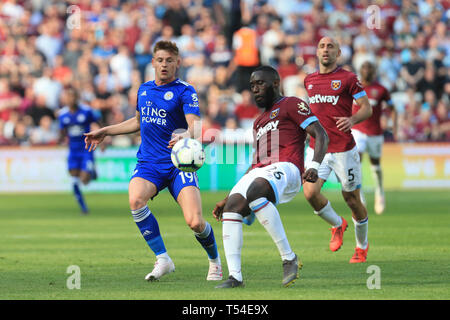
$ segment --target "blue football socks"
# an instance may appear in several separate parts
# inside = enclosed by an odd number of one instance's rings
[[[134,220],[145,240],[149,246],[156,256],[166,253],[166,249],[162,238],[160,234],[159,226],[157,220],[151,212],[147,205],[142,208],[137,210],[132,210],[132,215]]]
[[[88,211],[88,209],[83,197],[80,186],[79,185],[80,181],[78,177],[72,177],[73,191],[73,192],[78,203],[83,213],[87,213]]]
[[[211,226],[208,222],[206,222],[204,231],[200,233],[195,233],[195,236],[198,242],[200,243],[207,253],[210,260],[217,259],[218,255],[218,251],[216,241],[215,239],[213,230]]]

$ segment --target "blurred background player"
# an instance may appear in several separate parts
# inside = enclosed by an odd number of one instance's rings
[[[345,219],[337,215],[327,198],[321,192],[321,188],[333,170],[341,184],[343,198],[352,212],[352,218],[355,226],[356,248],[350,263],[366,262],[368,247],[368,220],[367,211],[360,198],[361,178],[360,158],[351,131],[352,126],[363,121],[371,116],[372,110],[366,94],[356,75],[337,66],[337,59],[341,54],[340,46],[336,40],[329,37],[323,37],[318,44],[316,53],[319,61],[319,71],[308,75],[305,79],[304,84],[308,95],[311,110],[317,117],[329,136],[329,143],[327,153],[323,161],[318,168],[319,179],[315,182],[305,182],[303,189],[306,198],[313,208],[315,213],[331,225],[332,237],[330,243],[330,250],[337,251],[343,243],[343,235],[348,225]],[[312,157],[315,146],[315,140],[312,136],[306,154],[306,168],[316,167]],[[352,107],[353,99],[360,106],[360,110],[352,116]]]
[[[99,127],[97,123],[101,115],[94,111],[88,106],[79,103],[79,97],[77,91],[72,88],[67,88],[64,93],[65,106],[59,112],[60,136],[61,141],[68,136],[69,155],[68,153],[68,168],[72,181],[73,191],[79,205],[83,214],[87,214],[89,211],[81,191],[80,182],[86,186],[92,179],[96,179],[96,175],[94,159],[94,154],[85,149],[84,138],[84,133],[88,132]]]
[[[290,246],[276,205],[291,201],[301,189],[302,179],[312,182],[317,180],[317,167],[311,167],[304,174],[303,157],[304,144],[307,133],[316,138],[317,142],[313,160],[318,165],[322,160],[326,152],[328,141],[327,134],[305,102],[295,97],[283,97],[280,93],[280,76],[276,70],[268,66],[263,66],[256,69],[251,75],[250,86],[258,107],[265,111],[254,121],[253,127],[255,152],[252,165],[247,172],[231,190],[229,196],[216,204],[213,213],[216,219],[223,221],[223,242],[230,277],[216,288],[230,288],[243,286],[243,277],[241,271],[241,250],[243,243],[243,236],[242,227],[243,217],[253,213],[270,235],[278,248],[282,260],[283,270],[283,277],[282,284],[289,287],[298,277],[298,270],[301,264]]]
[[[201,129],[199,105],[196,91],[192,86],[176,77],[176,73],[181,63],[178,48],[175,44],[169,41],[160,41],[154,45],[152,64],[155,70],[155,80],[146,82],[139,87],[137,97],[136,116],[119,124],[105,127],[86,134],[86,148],[94,150],[103,140],[106,136],[132,133],[140,130],[142,141],[137,155],[138,161],[129,185],[129,202],[133,218],[147,243],[156,256],[156,260],[153,271],[144,278],[149,281],[154,281],[175,270],[175,265],[168,254],[161,236],[157,220],[146,204],[166,187],[182,209],[186,223],[194,232],[196,238],[206,251],[210,262],[207,280],[222,280],[221,264],[212,227],[202,216],[201,198],[196,173],[182,172],[174,166],[171,160],[171,149],[176,142],[184,137],[193,137],[197,135],[196,129]],[[174,133],[181,129],[184,133]]]
[[[360,71],[361,81],[364,88],[372,108],[372,116],[366,120],[352,127],[352,133],[355,139],[362,163],[362,156],[366,151],[369,156],[372,174],[375,184],[375,197],[374,205],[375,213],[382,214],[385,209],[385,199],[383,185],[382,171],[380,161],[384,139],[383,132],[381,125],[381,119],[383,112],[383,102],[389,108],[393,123],[394,131],[394,135],[396,131],[396,122],[397,114],[388,90],[376,81],[376,69],[373,63],[367,61],[362,64]],[[359,112],[360,108],[357,104],[353,104],[353,113]],[[363,191],[361,187],[360,192],[361,198],[364,202]]]

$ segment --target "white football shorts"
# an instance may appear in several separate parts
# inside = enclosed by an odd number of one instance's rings
[[[350,192],[355,190],[361,187],[361,174],[360,159],[357,147],[356,146],[352,149],[344,152],[327,153],[318,169],[318,176],[320,179],[327,180],[331,172],[334,171],[336,176],[340,183],[343,191]],[[305,170],[307,169],[312,161],[314,154],[314,149],[308,147],[306,151],[305,162]]]
[[[384,141],[383,135],[370,136],[356,129],[352,129],[352,134],[356,142],[357,147],[359,153],[363,153],[367,151],[369,158],[380,159],[382,154],[382,148]]]
[[[253,181],[257,178],[264,178],[269,182],[273,189],[276,199],[276,204],[290,202],[300,190],[302,181],[301,182],[300,171],[295,164],[288,162],[279,162],[260,168],[254,168],[242,177],[232,189],[230,195],[237,193],[246,198],[247,191]]]

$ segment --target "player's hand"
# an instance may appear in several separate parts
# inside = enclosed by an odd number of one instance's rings
[[[167,147],[171,149],[177,142],[185,137],[184,135],[180,134],[173,133],[172,135],[172,139],[170,140],[168,145]]]
[[[336,121],[336,125],[339,130],[345,132],[350,131],[354,124],[352,118],[350,117],[334,117],[334,118]]]
[[[222,216],[225,204],[226,204],[227,198],[224,199],[216,203],[215,207],[212,212],[213,215],[216,220],[220,222],[222,220]]]
[[[317,181],[318,177],[318,173],[316,169],[312,168],[311,168],[304,172],[302,176],[303,183],[307,182],[314,183]]]
[[[106,131],[102,129],[98,129],[84,134],[85,136],[85,149],[88,149],[89,151],[90,152],[95,150],[99,144],[103,141],[106,136]]]

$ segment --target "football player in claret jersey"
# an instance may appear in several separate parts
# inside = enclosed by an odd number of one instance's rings
[[[375,197],[374,208],[376,214],[382,214],[385,209],[385,201],[382,176],[382,171],[380,161],[382,150],[382,146],[384,141],[383,130],[381,126],[381,120],[384,104],[389,108],[393,123],[394,129],[394,135],[396,130],[396,112],[388,90],[382,85],[375,81],[376,75],[376,69],[373,63],[367,61],[362,64],[360,71],[361,81],[373,110],[372,116],[366,120],[352,127],[352,133],[355,139],[361,160],[363,153],[367,152],[370,160],[372,174],[375,184]],[[353,113],[357,113],[360,108],[357,104],[353,104]],[[363,200],[363,189],[361,189],[361,197]]]
[[[263,112],[254,122],[253,128],[254,144],[255,151],[252,165],[247,172],[236,184],[225,199],[217,203],[213,211],[215,218],[223,221],[223,242],[229,273],[229,278],[215,288],[230,288],[243,286],[243,277],[241,271],[241,250],[243,243],[242,221],[245,216],[254,213],[256,217],[270,235],[275,243],[281,256],[283,269],[283,277],[282,284],[289,287],[298,277],[298,270],[301,264],[290,246],[279,214],[275,205],[291,201],[301,189],[302,179],[313,182],[317,180],[317,169],[312,168],[304,172],[304,161],[303,156],[306,133],[316,138],[316,147],[314,155],[314,161],[321,162],[326,152],[328,141],[327,135],[316,117],[305,102],[295,97],[283,97],[280,93],[280,77],[276,70],[268,66],[263,66],[256,69],[252,74],[250,80],[251,89],[257,105]]]
[[[352,217],[355,227],[356,248],[350,263],[366,262],[368,247],[368,221],[367,210],[361,201],[359,192],[361,185],[361,172],[359,155],[351,131],[352,126],[363,121],[371,116],[372,110],[363,87],[356,75],[337,66],[337,60],[341,53],[338,42],[332,38],[324,37],[318,42],[317,53],[320,70],[305,77],[304,84],[307,91],[311,110],[317,117],[329,136],[329,143],[327,152],[322,163],[314,161],[312,157],[313,151],[316,147],[316,142],[313,136],[306,152],[305,167],[318,169],[319,179],[315,182],[306,182],[303,187],[304,195],[313,208],[315,213],[331,225],[332,237],[330,243],[330,250],[337,251],[342,245],[344,232],[348,227],[347,221],[336,213],[328,200],[321,192],[322,187],[332,171],[334,171],[341,185],[343,198],[352,212]],[[352,115],[352,105],[354,99],[360,107],[359,111]]]
[[[83,105],[78,102],[78,92],[73,88],[67,88],[64,92],[63,96],[66,105],[61,109],[58,116],[60,129],[60,138],[61,142],[65,137],[68,137],[69,152],[68,157],[68,167],[69,173],[72,179],[72,189],[83,214],[87,214],[89,211],[81,191],[80,182],[86,186],[91,180],[96,178],[96,173],[94,163],[94,154],[85,150],[84,137],[84,133],[88,132],[99,127],[97,123],[100,117],[100,113],[94,111],[89,106]]]
[[[93,149],[108,135],[114,135],[132,133],[140,130],[141,138],[141,144],[137,155],[138,161],[129,185],[129,202],[133,218],[147,243],[156,256],[155,268],[144,278],[149,281],[154,281],[175,270],[175,266],[168,254],[163,241],[156,218],[147,206],[148,201],[153,198],[166,187],[182,209],[186,223],[195,232],[195,237],[205,250],[209,259],[209,269],[206,280],[222,280],[222,268],[212,227],[202,216],[201,198],[196,173],[189,173],[178,170],[171,162],[171,149],[175,143],[184,137],[197,137],[196,128],[199,129],[200,113],[197,95],[195,90],[192,86],[176,77],[176,73],[181,63],[177,46],[173,43],[168,41],[159,41],[154,45],[152,64],[155,70],[155,80],[142,84],[138,90],[136,117],[130,119],[116,125],[108,126],[86,134],[86,148]],[[180,133],[180,128],[185,133]]]

